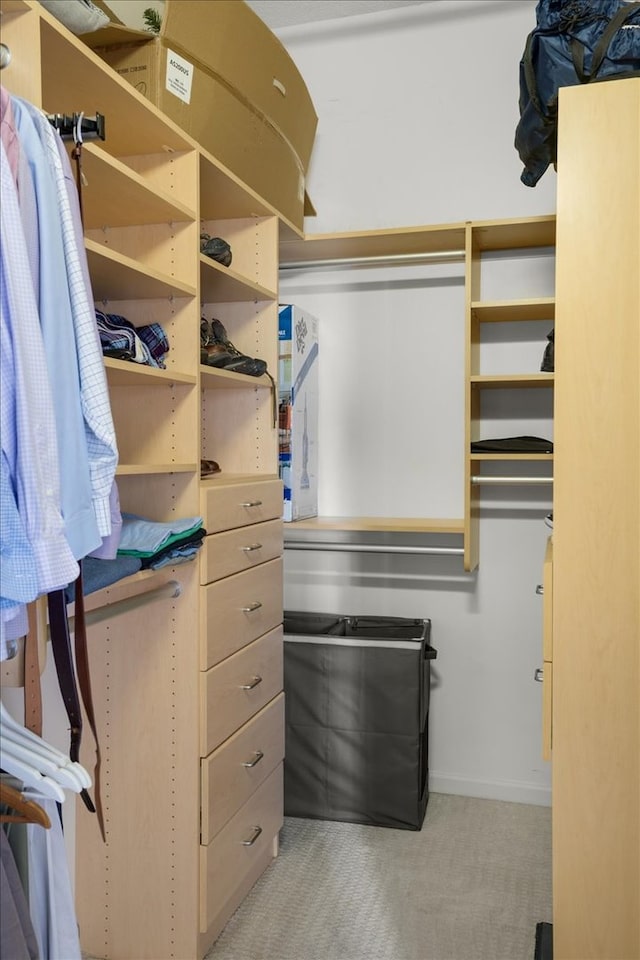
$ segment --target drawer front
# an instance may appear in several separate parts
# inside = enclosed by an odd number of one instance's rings
[[[201,756],[206,757],[276,696],[283,688],[283,630],[280,626],[250,644],[220,664],[201,674]]]
[[[220,662],[260,636],[283,622],[283,568],[282,559],[277,559],[203,587],[204,597],[201,605],[200,642],[201,646],[200,669],[205,670]]]
[[[281,519],[276,519],[211,535],[205,538],[201,552],[200,564],[201,584],[207,584],[246,570],[252,569],[258,565],[281,556],[283,551],[283,529]]]
[[[272,480],[230,484],[226,485],[215,482],[210,485],[203,485],[201,489],[201,511],[205,528],[209,534],[282,517],[283,509],[283,493],[282,482],[276,478]]]
[[[272,844],[283,824],[283,778],[282,765],[279,765],[236,814],[210,844],[200,847],[200,928],[204,931],[230,898],[254,865]]]
[[[284,758],[284,695],[280,694],[247,723],[205,759],[201,763],[202,772],[201,781],[202,792],[201,805],[201,843],[208,844]]]

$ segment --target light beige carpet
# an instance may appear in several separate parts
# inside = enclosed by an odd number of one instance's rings
[[[207,960],[533,960],[536,922],[551,920],[551,813],[549,808],[453,796],[431,794],[422,832],[412,832],[326,821],[287,818],[281,834],[280,855],[250,893],[207,956]]]

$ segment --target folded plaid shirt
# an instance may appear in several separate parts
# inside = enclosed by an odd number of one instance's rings
[[[154,323],[137,328],[123,316],[112,314],[107,314],[96,310],[96,319],[103,353],[110,355],[122,355],[121,358],[154,367],[165,368],[164,357],[169,349],[168,339],[160,324]]]

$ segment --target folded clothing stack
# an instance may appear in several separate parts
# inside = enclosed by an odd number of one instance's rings
[[[202,517],[192,517],[166,522],[157,522],[131,514],[122,513],[123,524],[118,555],[140,558],[142,569],[158,569],[164,566],[187,562],[194,559],[206,535]]]
[[[169,350],[169,343],[165,332],[159,322],[137,327],[123,316],[95,311],[103,355],[117,359],[121,359],[164,369],[166,366],[164,358]]]

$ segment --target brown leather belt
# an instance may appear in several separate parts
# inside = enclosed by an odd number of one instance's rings
[[[100,753],[91,690],[85,620],[82,569],[80,563],[80,572],[75,584],[75,611],[74,626],[75,648],[75,665],[71,645],[65,593],[64,589],[53,591],[47,596],[52,648],[60,690],[70,726],[70,740],[69,757],[74,762],[78,762],[83,727],[82,712],[76,677],[76,670],[83,702],[96,744],[96,763],[94,778],[96,801],[95,806],[86,788],[79,793],[88,811],[98,814],[98,823],[104,840],[105,831],[99,791]]]

